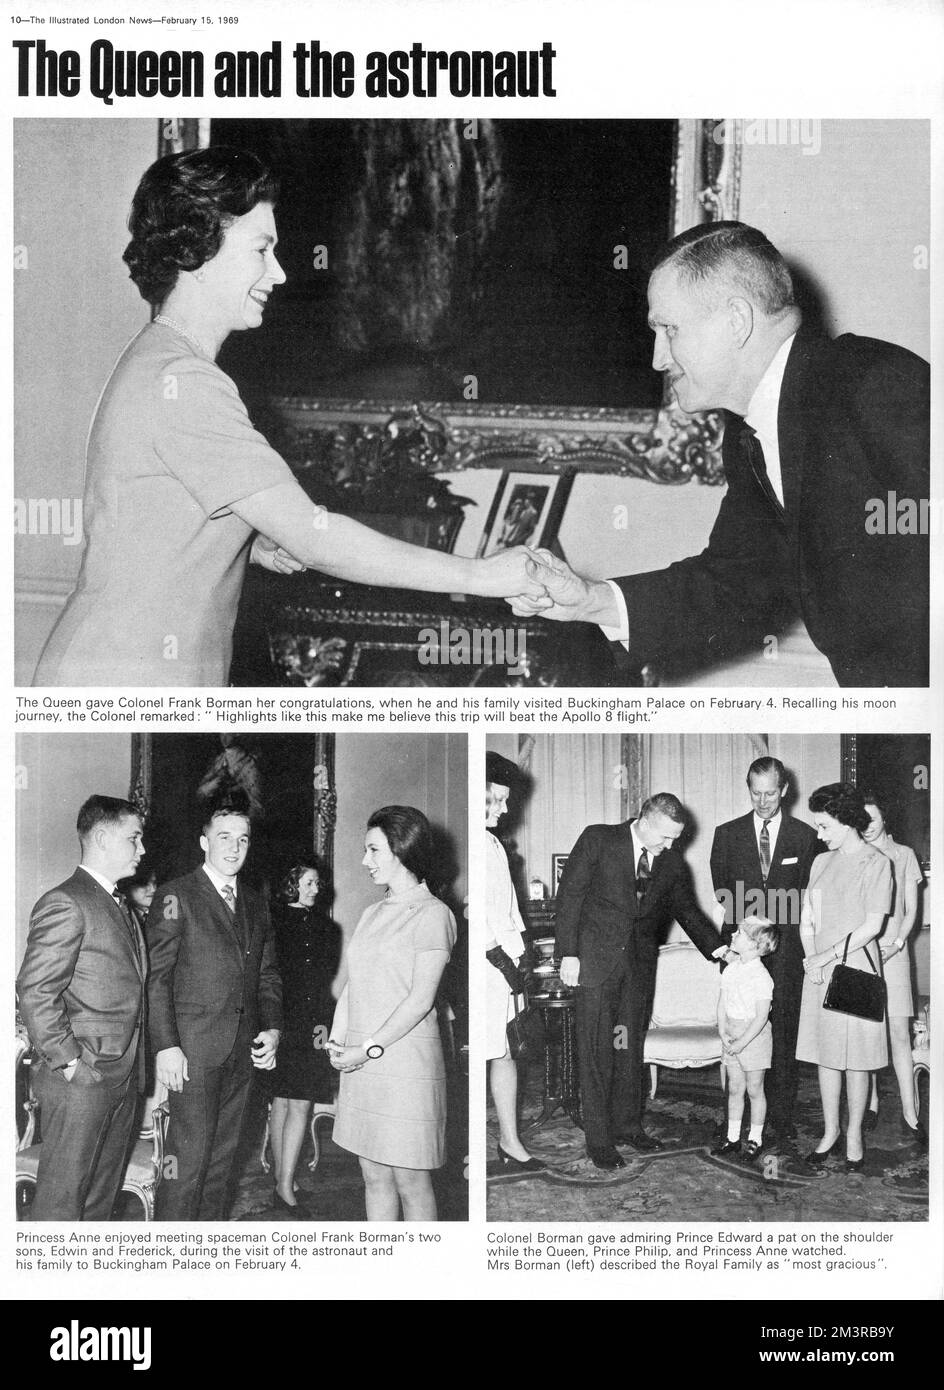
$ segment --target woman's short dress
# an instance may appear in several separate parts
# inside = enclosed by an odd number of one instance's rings
[[[390,1045],[379,1059],[367,1062],[360,1070],[342,1073],[333,1139],[339,1146],[377,1163],[409,1169],[435,1169],[445,1163],[446,1084],[445,1067],[435,1006],[403,1037]],[[447,960],[456,942],[456,927],[452,912],[421,883],[400,893],[392,893],[364,913],[350,942],[348,954],[348,1017],[344,1045],[358,1046],[375,1033],[410,992],[417,957],[426,952],[440,952]]]
[[[807,894],[813,912],[815,931],[815,954],[841,944],[846,936],[861,926],[868,914],[887,915],[892,899],[892,873],[890,861],[882,852],[863,842],[855,852],[831,851],[814,858]],[[822,1008],[833,966],[827,965],[822,983],[816,985],[808,976],[804,979],[796,1058],[832,1069],[872,1071],[883,1068],[888,1061],[885,1022],[875,1022]],[[845,964],[861,970],[871,970],[864,948],[849,952]],[[882,971],[877,939],[867,943],[872,964]]]

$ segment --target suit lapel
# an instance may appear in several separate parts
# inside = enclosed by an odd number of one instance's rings
[[[768,883],[778,876],[784,858],[799,853],[793,818],[782,814],[781,827],[777,842]]]
[[[216,887],[202,867],[194,871],[194,879],[197,890],[203,897],[211,919],[232,944],[238,955],[242,967],[243,961],[243,946],[240,939],[237,915],[231,912],[226,905]],[[242,895],[237,889],[237,913],[239,912]]]
[[[80,868],[77,872],[83,887],[89,885],[95,897],[96,903],[100,903],[115,924],[120,927],[120,938],[127,948],[138,973],[143,981],[146,971],[146,950],[140,933],[135,924],[127,919],[113,896],[101,884]]]

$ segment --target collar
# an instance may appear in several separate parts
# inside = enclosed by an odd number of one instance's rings
[[[79,867],[95,880],[108,894],[110,897],[114,897],[116,885],[88,865],[81,863]]]
[[[782,384],[788,358],[796,337],[796,332],[782,343],[765,371],[752,396],[744,420],[757,434],[777,437],[778,410]]]
[[[635,828],[635,821],[630,826],[634,851],[633,858],[634,871],[638,864],[641,853],[645,847],[642,843],[637,834]],[[656,856],[654,856],[652,851],[647,851],[649,855],[650,867],[650,871],[654,870]]]
[[[211,882],[218,893],[222,896],[223,888],[228,885],[232,890],[235,898],[238,894],[237,879],[233,879],[227,878],[221,875],[207,863],[205,861],[202,866],[203,870]]]
[[[765,823],[768,825],[768,833],[779,832],[782,821],[782,813],[779,809],[778,812]],[[762,827],[765,822],[756,812],[752,812],[754,824],[755,832],[759,837]]]

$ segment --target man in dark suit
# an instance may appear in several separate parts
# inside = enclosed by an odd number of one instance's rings
[[[27,947],[17,981],[20,1010],[37,1056],[33,1085],[41,1108],[42,1140],[32,1214],[34,1220],[108,1220],[124,1176],[138,1095],[145,1079],[142,1038],[146,953],[141,935],[115,883],[133,873],[143,854],[142,822],[131,802],[95,794],[82,805],[76,822],[82,861],[70,878],[42,896],[32,911]]]
[[[768,1146],[790,1150],[793,1137],[798,1071],[796,1047],[804,973],[804,956],[799,930],[803,891],[807,886],[813,860],[822,847],[812,827],[789,816],[781,804],[789,782],[782,762],[772,756],[755,759],[748,770],[747,783],[753,808],[750,813],[719,826],[714,833],[710,862],[714,891],[725,912],[723,933],[726,944],[744,916],[764,916],[780,928],[779,949],[761,959],[775,983],[771,1016],[773,1044],[772,1063],[766,1077]]]
[[[684,812],[678,798],[662,792],[644,802],[637,819],[617,825],[591,825],[583,831],[567,860],[556,901],[556,954],[561,957],[561,980],[576,988],[576,1030],[583,1119],[588,1156],[599,1169],[615,1169],[626,1165],[615,1144],[626,1143],[643,1152],[660,1147],[643,1127],[643,1059],[645,1034],[650,1018],[660,937],[675,918],[703,954],[710,959],[723,944],[711,921],[697,905],[687,864],[673,846],[684,830]]]
[[[281,1026],[281,983],[275,966],[269,914],[263,899],[237,878],[249,848],[250,822],[244,801],[232,798],[208,813],[200,843],[205,856],[203,866],[158,888],[148,919],[150,1027],[157,1080],[168,1086],[170,1111],[165,1179],[158,1191],[157,1216],[160,1220],[221,1219],[226,1216],[229,1187],[254,1067],[265,1070],[274,1067]]]
[[[841,686],[927,686],[929,636],[929,368],[923,360],[894,344],[848,334],[830,340],[803,326],[786,263],[762,233],[739,222],[720,222],[691,228],[672,242],[657,263],[649,283],[650,326],[655,334],[653,367],[667,373],[679,407],[686,412],[725,408],[723,458],[727,488],[705,551],[661,570],[613,580],[587,581],[543,550],[529,572],[547,586],[545,600],[511,599],[516,612],[600,623],[608,637],[624,643],[636,669],[651,663],[677,678],[693,668],[768,642],[799,614]]]

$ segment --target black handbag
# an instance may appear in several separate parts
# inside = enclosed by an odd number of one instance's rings
[[[867,946],[863,948],[873,974],[845,965],[850,936],[846,936],[842,962],[834,966],[823,1002],[823,1008],[874,1022],[882,1022],[885,1016],[886,1000],[886,987],[884,979],[873,963]]]
[[[517,994],[511,993],[514,1004],[514,1017],[508,1022],[506,1031],[509,1053],[512,1059],[519,1060],[529,1055],[530,1048],[524,1029],[524,1021],[526,1017],[526,1011],[520,1009]]]

